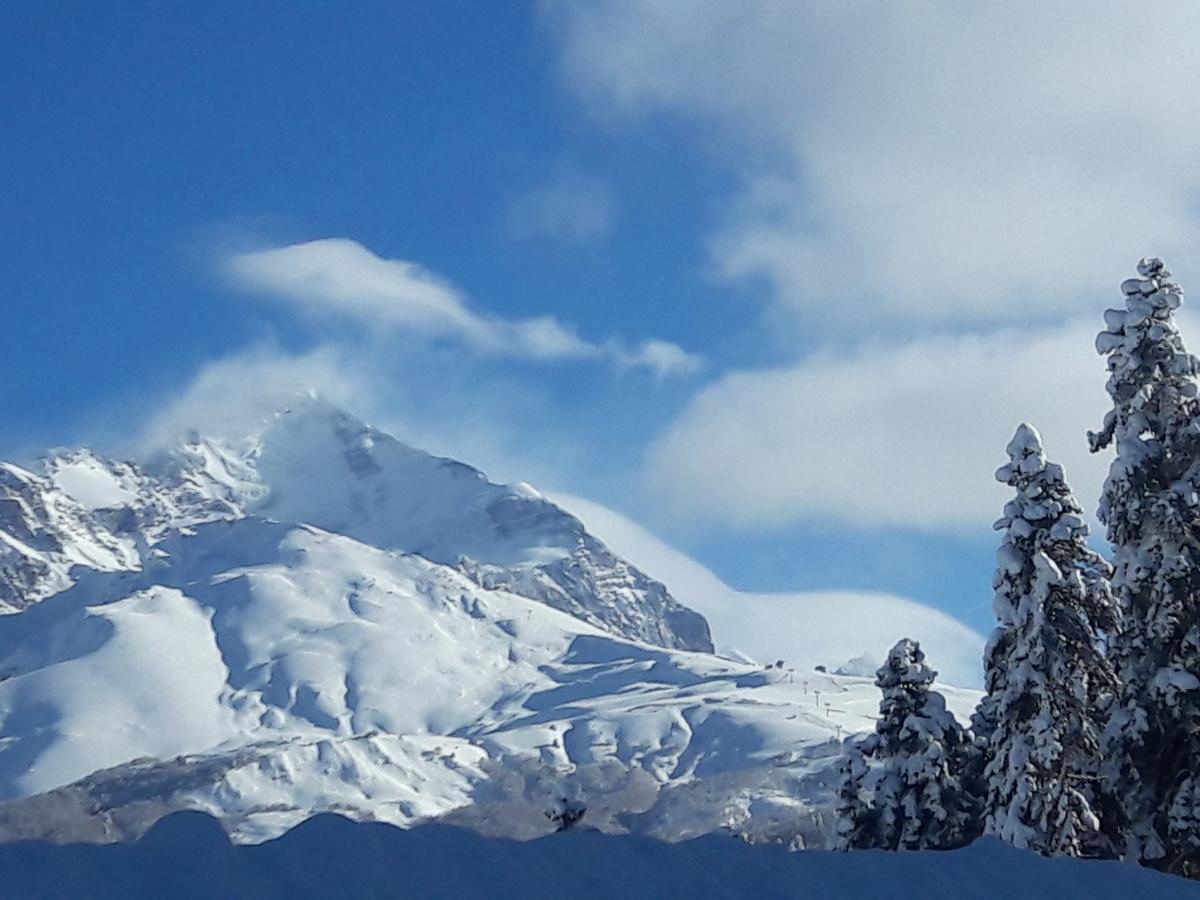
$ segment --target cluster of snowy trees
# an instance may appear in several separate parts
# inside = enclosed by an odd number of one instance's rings
[[[883,694],[875,733],[858,743],[848,742],[839,797],[838,836],[846,849],[921,850],[964,845],[974,837],[979,804],[964,775],[974,756],[969,735],[947,709],[942,695],[930,688],[937,673],[925,664],[925,658],[916,641],[905,639],[893,647],[875,679]]]
[[[1200,877],[1200,382],[1200,362],[1185,350],[1174,317],[1183,295],[1159,259],[1143,259],[1137,277],[1122,283],[1126,309],[1108,310],[1096,347],[1107,360],[1112,407],[1099,432],[1087,435],[1093,452],[1116,448],[1097,512],[1112,548],[1111,564],[1087,544],[1088,526],[1059,465],[1047,460],[1038,431],[1023,423],[1008,446],[1008,460],[996,477],[1015,491],[995,527],[1002,533],[994,581],[997,628],[985,651],[986,693],[966,731],[948,713],[917,643],[901,640],[876,675],[883,697],[875,734],[848,743],[839,798],[838,835],[843,848],[944,849],[962,846],[984,832],[1047,855],[1120,857],[1192,877]]]

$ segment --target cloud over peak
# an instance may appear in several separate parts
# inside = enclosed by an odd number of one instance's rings
[[[510,320],[473,310],[467,298],[449,282],[412,261],[381,258],[362,245],[347,238],[330,238],[232,255],[225,260],[225,271],[235,284],[311,315],[342,318],[374,328],[401,331],[435,340],[455,341],[483,355],[540,361],[600,359],[621,368],[645,368],[658,377],[692,375],[702,367],[700,358],[671,343],[653,339],[630,347],[615,338],[599,343],[585,340],[552,316]]]

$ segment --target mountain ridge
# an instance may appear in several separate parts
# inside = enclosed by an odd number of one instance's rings
[[[872,729],[879,696],[870,680],[715,656],[705,619],[674,600],[666,587],[608,548],[577,519],[527,485],[499,486],[466,464],[417,451],[326,404],[308,399],[239,440],[193,435],[141,464],[113,461],[83,449],[52,453],[37,472],[9,467],[0,531],[22,526],[41,543],[17,542],[12,557],[42,592],[0,621],[0,836],[104,841],[136,838],[160,816],[175,810],[209,811],[241,842],[266,841],[318,811],[407,825],[434,820],[453,822],[487,833],[530,838],[554,829],[553,811],[565,802],[583,804],[589,827],[677,840],[715,831],[822,846],[827,836],[841,737]],[[964,718],[975,705],[976,692],[946,688],[952,707]]]
[[[618,634],[668,647],[709,652],[714,648],[704,617],[680,605],[665,586],[616,556],[576,518],[527,485],[495,485],[473,466],[416,450],[315,397],[306,397],[272,416],[259,430],[238,439],[222,441],[193,434],[141,464],[109,459],[85,449],[58,451],[41,460],[41,474],[9,466],[0,474],[0,600],[10,612],[68,586],[72,566],[111,571],[135,569],[167,533],[209,522],[259,515],[345,534],[375,546],[409,552],[459,569],[482,585],[519,592]],[[42,536],[43,551],[21,542],[22,535]],[[92,552],[78,552],[81,532],[90,538],[81,545]]]

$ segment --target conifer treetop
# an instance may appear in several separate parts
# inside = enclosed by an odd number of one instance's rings
[[[1029,423],[1021,423],[1007,446],[1008,462],[996,471],[996,480],[1015,488],[1018,495],[1006,505],[1003,516],[994,524],[995,530],[1012,530],[1018,518],[1028,522],[1035,520],[1063,519],[1063,528],[1055,535],[1056,539],[1064,540],[1077,535],[1087,536],[1088,529],[1080,514],[1082,510],[1066,484],[1065,473],[1061,465],[1047,461],[1039,432]]]
[[[903,637],[889,652],[886,661],[876,672],[876,685],[883,690],[899,687],[904,687],[917,690],[927,689],[935,680],[938,673],[925,663],[925,656],[917,641]]]
[[[993,584],[997,592],[997,614],[1002,624],[1011,624],[1000,606],[1003,599],[1014,601],[1030,587],[1025,582],[1029,553],[1035,568],[1047,570],[1048,577],[1062,575],[1055,569],[1059,564],[1080,565],[1104,578],[1110,574],[1110,567],[1099,555],[1087,548],[1084,542],[1090,532],[1081,508],[1067,483],[1062,466],[1047,460],[1038,431],[1032,425],[1021,423],[1007,447],[1009,462],[997,469],[995,479],[1014,488],[1016,493],[1005,505],[1002,517],[994,523],[994,529],[1006,533],[997,556],[998,566]],[[1100,606],[1109,607],[1112,601],[1104,601]],[[1101,617],[1107,621],[1111,612]]]
[[[1183,304],[1183,292],[1160,258],[1143,258],[1136,267],[1140,277],[1125,280],[1121,286],[1126,308],[1105,310],[1105,328],[1096,338],[1096,351],[1108,359],[1109,376],[1107,389],[1115,404],[1099,432],[1089,432],[1089,442],[1093,453],[1107,446],[1116,438],[1120,447],[1122,436],[1160,435],[1164,427],[1163,414],[1169,412],[1169,405],[1162,402],[1161,394],[1177,392],[1184,397],[1196,397],[1194,380],[1200,369],[1200,361],[1186,351],[1174,319],[1174,312]]]

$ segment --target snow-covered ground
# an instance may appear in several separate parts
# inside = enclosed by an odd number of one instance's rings
[[[872,728],[879,696],[869,677],[818,673],[875,648],[875,632],[835,639],[836,605],[779,623],[798,632],[781,668],[707,653],[708,626],[665,588],[531,488],[496,486],[464,464],[429,457],[314,401],[289,412],[239,444],[192,437],[172,453],[138,468],[79,451],[52,456],[41,473],[12,472],[13,495],[0,526],[33,534],[12,567],[47,595],[0,621],[0,800],[0,836],[107,840],[136,836],[168,810],[201,809],[219,817],[238,841],[261,842],[321,810],[407,825],[441,817],[492,834],[532,837],[554,829],[550,817],[565,803],[583,804],[591,827],[678,840],[717,831],[821,847],[826,837],[840,739]],[[934,616],[917,614],[908,624],[930,623],[933,641],[953,645],[954,630]],[[977,692],[947,688],[950,706],[964,718],[974,706]],[[720,622],[718,594],[694,591],[694,580],[683,589]],[[720,645],[762,653],[733,631]],[[77,541],[91,549],[80,564]]]
[[[1042,858],[987,837],[967,849],[944,852],[788,853],[778,846],[751,846],[722,835],[676,844],[578,831],[526,842],[498,839],[439,825],[403,831],[381,825],[352,823],[338,816],[315,817],[277,840],[251,847],[231,845],[216,823],[199,814],[181,814],[162,821],[143,840],[131,846],[94,847],[0,844],[0,862],[6,894],[28,898],[172,898],[481,897],[521,900],[633,897],[775,898],[794,897],[846,900],[900,895],[939,900],[1064,900],[1182,900],[1200,894],[1195,883],[1124,863]]]
[[[490,773],[484,762],[506,758],[511,776],[523,757],[565,776],[577,768],[616,763],[609,778],[627,779],[631,769],[650,774],[648,805],[682,803],[659,792],[705,782],[729,793],[722,808],[689,810],[667,826],[647,815],[638,828],[676,838],[742,822],[755,802],[783,804],[810,835],[820,827],[810,820],[825,807],[838,737],[871,728],[879,696],[869,679],[757,666],[624,640],[534,600],[482,588],[454,569],[411,555],[385,551],[324,530],[251,518],[199,525],[158,545],[166,556],[140,573],[90,573],[72,588],[0,623],[0,715],[5,723],[0,751],[0,796],[11,799],[42,793],[139,758],[164,762],[127,767],[112,777],[153,777],[167,789],[169,806],[206,809],[227,819],[239,838],[262,839],[304,818],[312,809],[339,809],[400,824],[443,814],[466,803]],[[558,784],[521,784],[511,798],[480,788],[484,799],[527,807],[538,827],[512,826],[531,834],[549,827],[538,804],[551,805]],[[182,776],[200,764],[221,774],[198,786]],[[952,693],[963,715],[974,705],[974,692]]]

